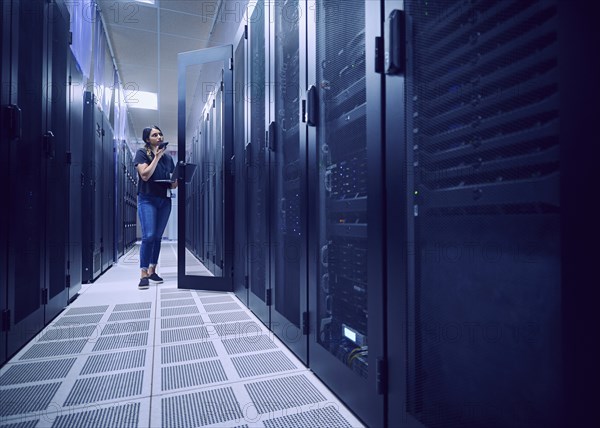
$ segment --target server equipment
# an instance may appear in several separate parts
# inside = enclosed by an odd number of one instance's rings
[[[69,16],[63,4],[13,1],[2,2],[2,102],[3,140],[6,144],[5,187],[15,191],[8,195],[2,243],[3,260],[1,289],[2,329],[5,333],[6,347],[2,349],[2,361],[12,355],[57,314],[67,303],[68,224],[66,215],[69,177],[67,101],[68,83],[67,77]]]
[[[233,174],[234,195],[233,202],[234,223],[233,274],[233,289],[237,296],[244,304],[248,305],[248,289],[249,285],[247,247],[247,218],[245,210],[246,206],[247,168],[245,153],[247,131],[249,123],[246,119],[247,111],[247,81],[246,77],[247,63],[247,25],[240,26],[235,38],[233,50],[234,94],[234,141],[233,156],[230,160],[231,170]]]
[[[269,12],[264,1],[258,1],[255,6],[248,25],[248,70],[249,88],[247,105],[249,122],[249,136],[246,148],[247,178],[246,203],[247,222],[246,226],[247,234],[246,238],[249,278],[249,291],[248,306],[267,326],[270,321],[269,307],[272,299],[269,281],[269,247],[270,241],[268,224],[270,224],[268,186],[269,168],[265,142],[268,99],[266,85],[268,74],[269,57],[267,53],[268,46],[265,42],[268,38],[268,20]]]
[[[103,113],[93,92],[86,91],[84,95],[83,136],[83,159],[82,216],[82,243],[83,247],[82,264],[82,280],[87,283],[95,280],[102,273],[102,256],[101,251],[103,202],[102,189],[102,164],[103,160],[102,139],[102,133]]]
[[[70,163],[69,168],[69,184],[68,188],[69,202],[68,217],[69,233],[68,238],[67,285],[69,289],[69,300],[73,299],[81,288],[82,282],[82,208],[81,201],[83,182],[83,172],[82,168],[83,158],[83,110],[84,96],[83,73],[72,52],[69,52],[69,90],[68,133],[69,131],[67,157]]]
[[[303,11],[299,1],[273,2],[269,8],[271,18],[269,45],[269,113],[266,145],[269,158],[269,223],[270,227],[269,256],[269,286],[271,297],[271,329],[306,363],[308,358],[306,333],[308,326],[307,293],[307,179],[306,126],[300,127],[300,87],[305,85],[304,75],[306,68],[301,48],[305,48],[305,43],[301,43],[301,30]]]
[[[384,418],[384,396],[386,387],[384,339],[383,234],[381,218],[382,206],[382,171],[381,106],[382,94],[381,75],[375,73],[375,41],[380,35],[381,11],[372,1],[307,2],[307,62],[308,88],[304,95],[303,121],[308,125],[308,171],[310,195],[317,195],[309,202],[309,295],[310,321],[309,362],[312,369],[369,425],[382,426]]]
[[[407,317],[412,330],[408,336],[408,413],[427,427],[488,426],[558,426],[559,418],[561,378],[559,325],[561,321],[561,269],[559,108],[558,17],[557,1],[447,2],[433,3],[414,0],[404,2],[409,23],[406,80],[407,165],[412,176],[408,188],[408,242],[414,243]]]

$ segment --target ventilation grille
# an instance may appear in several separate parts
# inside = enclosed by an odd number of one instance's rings
[[[266,428],[295,428],[299,427],[306,428],[320,428],[324,427],[331,428],[353,428],[334,406],[328,406],[326,407],[307,411],[275,418],[263,421]]]
[[[77,354],[81,352],[87,342],[87,339],[79,339],[77,340],[64,341],[38,344],[34,344],[24,355],[20,357],[21,360],[38,358],[42,358],[66,355],[73,354]]]
[[[412,103],[412,141],[410,146],[415,148],[415,161],[419,208],[433,214],[488,214],[502,207],[505,212],[518,214],[543,210],[556,211],[559,205],[558,192],[558,113],[557,10],[552,1],[505,2],[480,3],[457,8],[441,20],[434,19],[438,5],[424,6],[413,1],[408,7],[415,19],[414,76]],[[431,8],[428,14],[423,13],[422,7]]]
[[[100,376],[89,378],[77,379],[63,406],[68,406],[127,397],[139,395],[142,394],[143,370],[139,371]]]
[[[75,358],[29,363],[13,365],[0,377],[0,385],[2,386],[58,379],[66,377],[76,360]]]
[[[142,311],[120,312],[113,312],[109,317],[108,321],[121,321],[139,319],[149,319],[151,315],[151,310],[140,310]]]
[[[93,325],[87,325],[85,326],[77,326],[66,328],[62,328],[48,329],[46,333],[38,340],[41,342],[46,341],[65,340],[69,340],[79,338],[87,338],[91,336],[96,331],[97,326]]]
[[[134,333],[136,334],[131,334],[115,336],[100,337],[94,345],[93,352],[115,349],[134,347],[146,346],[148,342],[148,333]]]
[[[199,359],[203,359],[217,357],[218,355],[212,342],[199,342],[197,343],[193,343],[180,345],[166,346],[161,348],[161,363],[164,364],[174,363]]]
[[[192,294],[188,292],[180,292],[178,293],[161,294],[161,297],[160,295],[161,300],[180,299],[185,298],[192,298]]]
[[[209,319],[214,323],[220,323],[250,320],[251,318],[246,312],[242,311],[237,311],[235,312],[230,312],[211,314],[209,315]]]
[[[145,363],[146,349],[137,350],[99,355],[95,355],[88,357],[80,374],[84,375],[121,370],[137,368],[143,367]]]
[[[233,310],[238,310],[241,308],[238,304],[234,302],[229,302],[231,303],[220,303],[214,304],[204,305],[206,312],[217,312]]]
[[[91,315],[66,316],[62,317],[53,324],[53,326],[61,326],[63,325],[76,326],[84,324],[97,324],[102,318],[104,314],[95,314]]]
[[[305,376],[298,375],[251,383],[244,385],[256,408],[259,413],[264,413],[302,406],[302,405],[324,401],[325,397],[313,386]]]
[[[223,368],[219,360],[212,360],[197,363],[163,367],[161,370],[162,377],[161,387],[162,391],[165,391],[226,381],[227,377]]]
[[[65,415],[59,415],[55,420],[52,426],[54,428],[81,428],[104,427],[135,428],[139,426],[139,421],[140,403],[132,403],[120,406],[114,406],[75,413],[70,412]]]
[[[228,336],[232,335],[239,336],[252,335],[257,336],[262,335],[262,329],[257,323],[252,321],[253,322],[239,322],[235,323],[219,324],[213,326],[219,336]]]
[[[64,315],[66,316],[91,314],[104,313],[108,309],[109,305],[103,305],[101,306],[78,307],[67,310]]]
[[[296,366],[280,351],[264,353],[237,357],[231,359],[240,377],[242,378],[286,371],[296,369]]]
[[[161,316],[163,317],[183,315],[194,314],[200,313],[199,309],[195,306],[186,306],[188,307],[183,307],[169,308],[161,309]]]
[[[5,389],[0,390],[0,416],[6,416],[22,414],[38,411],[45,410],[48,406],[61,384],[61,382],[47,384],[28,386],[24,387]]]
[[[167,318],[161,319],[161,329],[170,328],[183,327],[188,326],[201,325],[204,323],[202,318],[199,314],[198,316],[189,316],[173,318]]]
[[[186,341],[190,341],[209,338],[209,333],[205,327],[193,327],[189,328],[182,328],[178,329],[168,330],[161,331],[161,344]]]
[[[1,425],[2,428],[32,428],[36,427],[36,426],[39,421],[39,420],[35,419],[37,420],[32,420],[16,423],[14,423],[6,425]]]
[[[277,346],[269,336],[265,335],[258,336],[246,336],[238,338],[228,339],[221,340],[228,354],[238,354],[277,348]]]
[[[196,306],[196,301],[192,298],[190,299],[176,299],[164,301],[161,303],[161,307],[164,308],[170,307],[185,306]]]
[[[170,397],[162,398],[161,402],[162,412],[162,421],[161,426],[167,428],[194,427],[220,423],[233,420],[237,421],[242,419],[243,415],[239,404],[233,392],[232,388],[223,388]]]
[[[121,304],[117,304],[113,310],[113,312],[124,311],[141,310],[146,309],[150,309],[152,305],[152,302],[141,302],[139,303]]]
[[[234,298],[230,296],[216,296],[212,297],[204,297],[200,298],[200,301],[204,304],[222,303],[225,302],[234,302]]]
[[[107,324],[103,329],[101,335],[109,335],[116,334],[131,333],[147,331],[150,329],[150,321],[133,321],[135,322],[115,323]]]

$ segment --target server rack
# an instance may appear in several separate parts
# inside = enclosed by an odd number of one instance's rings
[[[246,147],[247,177],[247,192],[246,205],[248,234],[247,241],[248,255],[249,289],[248,307],[268,326],[270,322],[271,291],[269,287],[269,233],[268,186],[269,167],[265,144],[266,122],[268,111],[268,100],[266,89],[269,57],[267,53],[268,18],[269,11],[266,7],[264,1],[257,1],[251,15],[248,27],[248,77],[250,84],[248,97],[249,141]]]
[[[68,153],[68,88],[69,14],[64,4],[55,2],[48,5],[46,20],[46,50],[47,72],[43,74],[49,79],[44,83],[46,118],[43,140],[45,145],[46,171],[44,182],[46,187],[46,230],[45,241],[46,279],[42,293],[42,302],[45,306],[45,323],[55,317],[68,303],[68,243],[69,227],[68,218],[65,214],[69,209],[69,171],[70,161]]]
[[[101,207],[102,217],[101,253],[102,273],[111,267],[115,259],[114,252],[114,234],[115,220],[114,215],[115,197],[114,193],[115,183],[114,136],[112,127],[106,115],[102,113],[102,203]]]
[[[115,240],[114,244],[115,250],[115,256],[117,260],[124,254],[125,226],[125,212],[126,206],[125,199],[126,177],[126,151],[127,149],[125,141],[115,142],[115,161],[116,169],[115,198],[116,202],[115,207]]]
[[[408,320],[416,328],[408,343],[408,413],[427,427],[447,426],[559,426],[561,397],[560,335],[556,334],[561,321],[561,241],[559,185],[560,181],[558,31],[557,1],[460,2],[446,1],[434,5],[419,1],[406,1],[406,11],[411,20],[407,76],[407,145],[414,169],[410,206],[414,228],[408,240],[415,243],[414,277],[410,293]]]
[[[6,290],[7,308],[5,319],[9,329],[7,333],[7,356],[12,355],[44,326],[44,307],[42,303],[42,286],[45,282],[45,256],[44,251],[45,221],[39,221],[40,214],[45,214],[44,197],[45,188],[43,179],[46,173],[45,153],[40,148],[40,141],[44,132],[42,120],[43,115],[42,70],[46,69],[43,40],[47,5],[42,2],[13,2],[2,2],[10,9],[12,16],[5,16],[11,24],[2,31],[10,31],[11,68],[9,105],[12,105],[11,114],[16,119],[12,141],[8,148],[8,189],[20,189],[11,194],[11,202],[8,206],[8,265],[6,270],[7,282]],[[19,36],[27,34],[27,40]],[[20,126],[26,120],[28,126]]]
[[[100,274],[102,270],[101,242],[102,232],[102,208],[103,204],[102,189],[102,112],[97,104],[97,100],[93,93],[86,91],[84,95],[83,136],[83,160],[82,215],[82,243],[83,247],[82,260],[82,280],[87,283],[95,280]]]
[[[302,3],[295,1],[270,3],[271,20],[269,43],[270,60],[268,138],[269,169],[270,229],[270,285],[272,301],[270,329],[306,363],[308,359],[307,338],[308,319],[307,302],[307,179],[306,126],[300,126],[300,86],[306,86],[305,77],[306,67],[304,63],[305,55],[304,31],[302,18],[307,17]]]
[[[214,153],[212,158],[214,163],[213,172],[213,199],[214,225],[212,229],[214,234],[214,253],[212,259],[215,276],[222,276],[224,267],[223,241],[224,235],[224,215],[223,208],[224,190],[223,186],[224,182],[223,169],[223,137],[222,133],[223,105],[223,95],[222,91],[223,83],[221,80],[220,86],[215,95],[215,101],[213,105],[213,109],[215,113],[215,137],[213,141],[213,147]]]
[[[380,3],[352,1],[316,2],[308,1],[307,8],[308,91],[305,96],[306,109],[304,119],[309,126],[308,145],[309,195],[314,195],[309,206],[309,224],[313,225],[309,237],[309,277],[311,337],[309,343],[309,360],[312,370],[328,384],[369,426],[382,426],[384,422],[385,365],[384,331],[383,246],[384,235],[380,218],[383,206],[382,199],[381,77],[375,70],[375,40],[382,35]]]
[[[124,204],[124,252],[130,249],[136,242],[137,212],[137,172],[134,166],[132,153],[125,143],[124,146],[124,182],[125,195]]]
[[[82,282],[82,210],[81,201],[83,182],[83,173],[82,169],[83,157],[83,146],[82,142],[83,136],[83,107],[84,97],[83,74],[73,54],[69,53],[69,93],[68,130],[69,134],[68,141],[68,151],[70,160],[69,171],[69,198],[68,221],[69,228],[68,243],[68,257],[67,266],[68,270],[67,283],[69,290],[69,301],[74,298],[81,288]]]
[[[11,67],[10,47],[12,43],[11,29],[12,19],[10,6],[12,2],[1,2],[0,7],[0,21],[1,25],[0,36],[0,140],[8,144],[12,144],[15,137],[15,129],[9,115],[13,108],[10,103]],[[2,210],[0,216],[0,309],[1,316],[0,323],[0,365],[7,360],[6,349],[6,332],[9,327],[7,297],[8,279],[6,273],[8,269],[7,261],[8,247],[8,216],[5,210]],[[1,156],[0,161],[0,178],[4,183],[8,183],[9,173],[8,169],[9,165],[7,156]]]
[[[234,219],[234,238],[235,236],[233,259],[233,288],[236,295],[244,304],[248,304],[247,238],[246,221],[246,184],[247,176],[246,172],[247,166],[245,156],[245,152],[248,121],[246,119],[247,110],[246,105],[247,95],[246,97],[247,83],[246,75],[247,69],[247,25],[240,25],[234,41],[234,144],[234,154],[231,161],[234,178],[234,203],[233,207]]]

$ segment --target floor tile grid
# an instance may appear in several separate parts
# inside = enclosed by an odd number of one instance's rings
[[[277,338],[258,321],[212,323],[210,316],[244,312],[252,320],[257,318],[231,293],[225,296],[221,293],[177,290],[174,286],[157,286],[145,294],[134,288],[119,289],[118,301],[123,303],[109,304],[91,338],[87,340],[81,354],[75,355],[76,360],[55,395],[51,404],[43,412],[14,415],[0,419],[0,423],[40,419],[37,426],[46,426],[82,411],[89,413],[120,408],[128,403],[138,403],[138,426],[162,426],[164,421],[157,425],[157,421],[162,418],[162,405],[165,399],[204,391],[210,393],[226,387],[234,391],[235,397],[243,411],[242,425],[249,423],[253,426],[263,426],[261,421],[283,416],[288,417],[290,408],[280,409],[278,414],[259,412],[245,385],[264,379],[282,378],[300,373],[313,379],[328,399],[293,407],[299,414],[320,407],[339,406],[339,402],[331,394],[293,355]],[[147,369],[143,381],[142,393],[137,396],[69,406],[62,406],[76,381],[95,377],[81,374],[81,370],[91,356],[131,352],[136,349],[146,349],[143,366]],[[161,387],[162,369],[175,367],[179,363],[161,364],[160,353],[164,347],[206,341],[211,341],[218,356],[212,360],[220,363],[227,375],[227,380],[203,385],[189,385],[164,391]],[[118,322],[109,321],[116,308],[131,300],[132,304],[140,303],[140,295],[145,302],[152,301],[152,306],[147,346],[124,346],[115,351],[103,352],[94,351],[93,347],[107,326],[126,325],[140,321],[135,319]],[[282,354],[289,363],[285,370],[275,373],[263,373],[241,377],[232,361],[237,356],[229,354],[222,341],[253,341],[259,335],[267,337],[273,343],[277,343],[275,350],[269,349],[246,352],[242,356]],[[162,317],[160,310],[168,308],[184,308],[193,306],[198,309],[204,326],[210,332],[208,337],[190,342],[186,340],[162,343],[161,331],[174,331],[178,328],[162,328],[161,321],[166,318],[179,318],[183,316]],[[11,360],[10,364],[21,364],[19,359],[53,327],[60,325],[59,320],[63,318],[68,320],[69,312],[75,308],[87,309],[86,303],[90,303],[90,299],[79,298],[48,327]],[[218,302],[236,302],[233,310],[217,311]],[[238,325],[251,325],[253,329],[247,330],[218,330],[224,326],[229,327]],[[238,421],[227,420],[209,426],[234,426]],[[125,337],[136,334],[136,330],[122,334],[108,335],[112,337]],[[73,355],[44,358],[43,361],[72,357]],[[124,370],[104,372],[102,376],[117,374]],[[347,419],[357,421],[345,410]],[[0,371],[0,377],[8,368],[8,364]],[[200,358],[193,362],[198,363],[208,360]],[[150,410],[150,396],[152,396],[152,410]]]
[[[46,408],[32,412],[3,415],[0,419],[0,423],[14,423],[30,420],[39,420],[37,426],[51,426],[56,418],[66,414],[121,405],[125,403],[123,397],[92,402],[69,405],[65,405],[76,384],[88,381],[92,381],[108,376],[131,372],[131,369],[115,370],[86,375],[82,374],[82,370],[90,358],[98,356],[112,355],[134,350],[145,350],[144,362],[134,370],[140,373],[142,380],[141,391],[134,396],[125,396],[125,402],[131,402],[141,403],[141,414],[146,414],[144,419],[148,420],[151,391],[151,376],[142,376],[147,367],[152,367],[153,349],[153,323],[149,322],[148,343],[144,346],[128,346],[127,339],[132,333],[105,335],[101,334],[107,325],[127,325],[132,321],[116,322],[107,321],[113,313],[116,305],[112,305],[102,315],[100,321],[96,324],[92,334],[87,337],[70,338],[54,340],[40,341],[47,333],[58,330],[64,330],[68,331],[88,324],[72,324],[65,326],[59,321],[71,318],[68,314],[70,307],[65,311],[12,358],[0,371],[0,378],[11,368],[43,361],[54,361],[75,358],[75,362],[65,376],[55,379],[43,381],[21,383],[14,385],[1,387],[5,396],[10,396],[13,391],[31,386],[38,386],[61,382]],[[67,353],[63,355],[50,356],[22,359],[26,354],[37,346],[42,346],[84,340],[85,344],[79,353]],[[119,348],[114,350],[93,351],[98,341],[107,338],[122,338]],[[77,307],[84,308],[80,303]],[[148,319],[152,321],[155,317]],[[3,407],[7,404],[5,400]],[[152,309],[157,305],[153,304]]]

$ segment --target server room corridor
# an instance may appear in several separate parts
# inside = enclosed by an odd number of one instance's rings
[[[0,427],[193,427],[358,427],[362,425],[324,385],[231,293],[177,289],[176,242],[164,242],[158,266],[165,283],[151,286],[149,290],[137,290],[139,244],[135,246],[93,284],[84,285],[79,297],[0,369]]]

